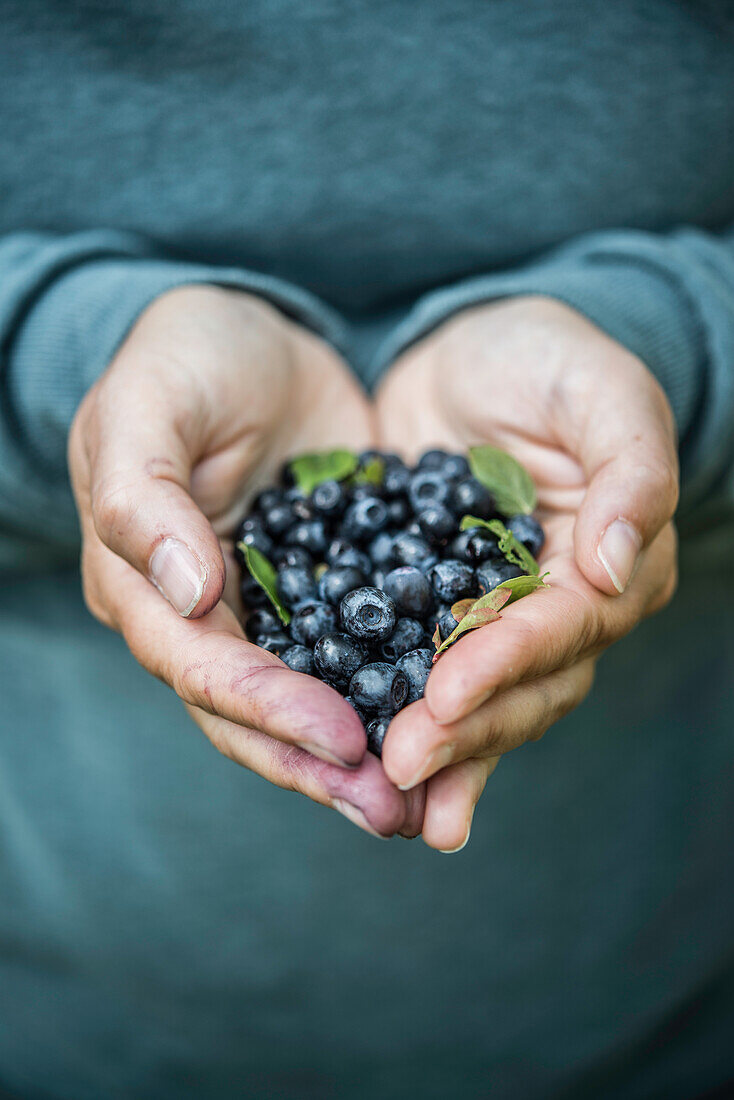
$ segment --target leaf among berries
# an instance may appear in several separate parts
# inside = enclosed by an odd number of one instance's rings
[[[500,520],[494,519],[487,521],[471,515],[465,515],[461,521],[461,531],[476,527],[483,527],[490,531],[497,537],[500,552],[504,555],[507,561],[523,569],[528,573],[537,575],[539,571],[539,565],[535,558],[530,552]]]
[[[545,583],[545,578],[550,574],[547,572],[542,575],[529,575],[509,579],[500,583],[496,589],[509,589],[511,593],[510,599],[506,602],[509,604],[541,588],[547,588],[550,586]]]
[[[344,449],[299,456],[290,462],[290,469],[298,488],[306,495],[310,495],[316,487],[323,482],[331,480],[342,481],[352,476],[358,468],[358,458],[354,453]]]
[[[469,448],[469,463],[473,476],[488,488],[495,498],[497,509],[507,516],[523,513],[529,514],[535,509],[537,501],[536,489],[532,479],[526,469],[514,458],[506,452],[488,445]]]
[[[471,602],[471,608],[463,614],[456,628],[438,647],[433,659],[434,663],[442,653],[452,645],[462,634],[500,619],[499,610],[511,599],[512,593],[509,589],[500,590],[498,587],[475,601],[459,601],[459,603]]]
[[[273,606],[282,623],[287,626],[290,622],[290,614],[279,598],[276,587],[277,575],[274,567],[265,555],[254,547],[243,542],[236,544],[243,555],[250,574],[265,592]]]

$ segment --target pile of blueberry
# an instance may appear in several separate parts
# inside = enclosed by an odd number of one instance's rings
[[[398,456],[372,451],[360,455],[356,473],[345,480],[324,479],[308,494],[296,486],[290,466],[284,470],[281,487],[262,491],[236,532],[238,559],[243,568],[241,592],[247,615],[245,628],[248,639],[276,655],[293,670],[319,677],[343,694],[364,721],[370,750],[379,756],[389,721],[402,707],[422,697],[435,652],[435,630],[443,641],[458,625],[450,609],[457,601],[480,596],[524,571],[501,554],[496,536],[484,527],[459,528],[466,514],[487,521],[499,516],[492,493],[472,475],[466,457],[432,449],[422,455],[416,467],[408,467]],[[273,601],[245,565],[244,546],[257,549],[276,570],[275,591],[289,624],[282,623]],[[529,515],[519,514],[502,520],[534,556],[540,552],[544,537],[539,523]]]

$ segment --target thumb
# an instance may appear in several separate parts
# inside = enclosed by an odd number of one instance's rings
[[[212,526],[188,494],[193,459],[175,424],[174,412],[159,399],[153,400],[148,390],[143,401],[120,395],[118,388],[112,410],[108,401],[97,402],[94,427],[85,440],[89,472],[91,517],[98,536],[107,547],[148,578],[182,617],[199,617],[210,611],[221,598],[225,579],[225,567],[220,544]]]
[[[599,412],[587,418],[579,455],[587,477],[588,488],[576,520],[574,542],[577,564],[587,579],[604,594],[615,595],[623,593],[634,573],[640,553],[672,518],[678,502],[678,466],[673,418],[666,397],[654,379],[641,364],[635,364],[643,376],[631,386],[623,371],[609,382],[606,393],[597,392],[594,403]]]

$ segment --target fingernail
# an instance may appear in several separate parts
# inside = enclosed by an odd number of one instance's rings
[[[471,832],[471,822],[470,822],[463,842],[458,846],[452,849],[437,849],[443,854],[454,854],[460,852],[467,844],[470,838]]]
[[[631,578],[642,544],[641,536],[635,528],[624,519],[618,518],[607,527],[602,536],[597,551],[599,559],[607,572],[615,587],[620,594],[624,592]]]
[[[360,764],[351,764],[341,759],[329,750],[317,744],[305,742],[296,742],[297,746],[312,755],[328,763],[347,769],[354,770]]]
[[[405,784],[398,784],[398,788],[402,791],[407,791],[418,785],[426,776],[436,773],[452,761],[455,746],[452,742],[440,746],[433,751],[423,763],[420,768],[409,782]]]
[[[333,807],[355,825],[374,836],[380,839],[388,839],[380,834],[370,825],[362,811],[351,803],[341,799],[333,799]]]
[[[207,576],[206,568],[184,543],[174,538],[166,538],[156,548],[150,559],[150,576],[153,583],[181,616],[188,617],[197,606],[202,595]]]

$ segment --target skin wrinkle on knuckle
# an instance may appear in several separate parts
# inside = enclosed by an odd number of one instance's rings
[[[94,487],[92,495],[92,511],[95,528],[100,537],[106,543],[116,534],[121,537],[133,523],[140,507],[139,496],[135,491],[139,484],[139,477],[129,481],[118,481],[117,474]]]

